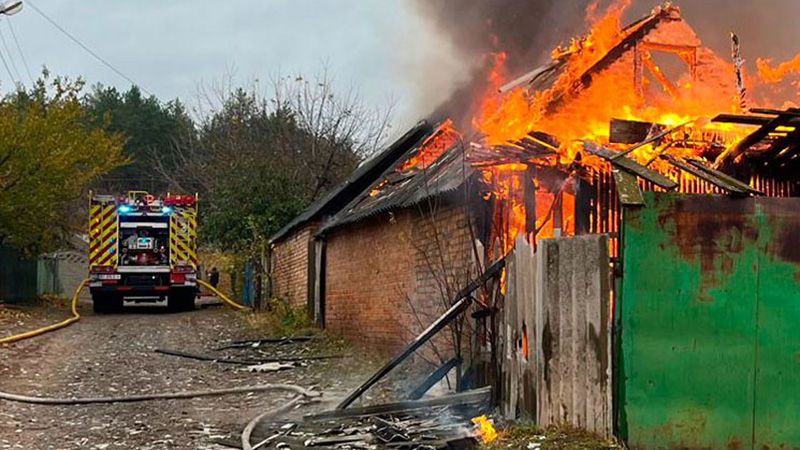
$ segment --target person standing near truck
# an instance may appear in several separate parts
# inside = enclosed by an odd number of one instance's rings
[[[212,267],[209,276],[209,283],[216,289],[218,285],[219,281],[219,273],[216,267]]]

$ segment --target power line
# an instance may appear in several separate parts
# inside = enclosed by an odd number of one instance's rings
[[[9,46],[7,44],[6,40],[2,31],[0,28],[0,42],[4,50],[8,57],[10,63],[13,70],[16,75],[16,79],[21,83],[22,78],[16,64],[12,53]]]
[[[3,55],[1,51],[0,54],[0,59],[8,74],[12,81],[15,85],[15,87],[17,86],[17,82],[12,73],[7,62],[5,57]]]
[[[31,6],[34,10],[52,25],[76,44],[108,68],[135,86],[137,86],[145,93],[152,96],[153,94],[136,82],[92,50],[56,22],[39,8],[30,0],[26,0],[26,3]]]
[[[21,46],[20,45],[12,24],[10,20],[5,20],[5,22],[8,26],[10,30],[17,49],[23,62],[28,77],[32,84],[35,82],[31,74],[28,63]]]

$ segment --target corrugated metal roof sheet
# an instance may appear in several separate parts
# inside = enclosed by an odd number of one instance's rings
[[[425,200],[459,188],[473,175],[474,171],[470,163],[466,161],[465,148],[459,143],[452,147],[428,168],[407,173],[401,173],[397,171],[398,164],[386,171],[378,181],[339,213],[322,226],[318,234],[323,234],[345,224],[354,223],[379,213],[415,205]],[[417,149],[413,149],[400,163],[408,159]]]

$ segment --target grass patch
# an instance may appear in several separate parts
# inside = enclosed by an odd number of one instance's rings
[[[243,315],[245,324],[249,331],[260,337],[267,338],[302,336],[315,336],[323,334],[323,331],[310,320],[305,309],[294,309],[286,302],[273,298],[269,303],[267,310],[263,311],[247,313]]]
[[[319,327],[310,320],[305,310],[300,310],[293,308],[287,303],[276,299],[270,301],[268,310],[256,312],[246,312],[241,315],[248,338],[256,339],[312,336],[316,338],[314,346],[317,352],[324,354],[336,354],[349,352],[350,346],[342,336],[334,336]]]
[[[488,450],[500,450],[513,449],[534,450],[538,449],[545,450],[608,450],[621,448],[612,440],[605,439],[592,433],[569,426],[548,427],[543,429],[532,425],[522,425],[508,428],[499,432],[497,440],[481,447]]]

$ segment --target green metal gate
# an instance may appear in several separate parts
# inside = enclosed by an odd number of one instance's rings
[[[625,210],[622,251],[623,276],[617,304],[619,430],[631,448],[800,448],[800,282],[800,199],[710,197],[647,193],[647,207]]]

